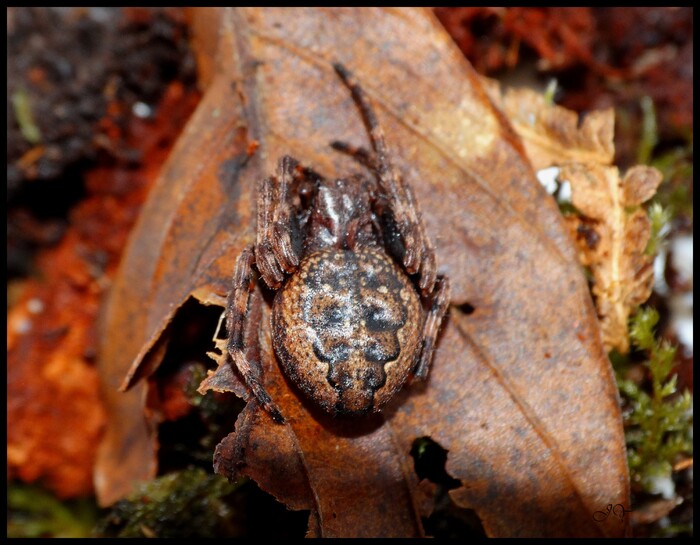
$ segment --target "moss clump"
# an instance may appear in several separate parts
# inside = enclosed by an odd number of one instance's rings
[[[14,538],[59,537],[90,537],[98,515],[98,508],[93,499],[82,499],[63,501],[57,498],[47,491],[36,486],[10,483],[7,490],[7,537]]]
[[[221,476],[209,474],[200,468],[191,468],[169,474],[142,485],[130,497],[115,504],[111,512],[99,525],[98,531],[101,535],[117,537],[215,537],[230,534],[231,509],[223,498],[236,490],[238,483],[231,484]]]
[[[681,394],[677,392],[677,375],[672,373],[676,348],[664,341],[658,341],[654,335],[654,328],[660,316],[654,308],[642,308],[631,320],[630,334],[633,344],[648,356],[644,364],[647,368],[651,383],[650,393],[634,381],[618,377],[618,385],[629,405],[625,415],[626,436],[628,451],[628,461],[633,484],[650,493],[660,493],[660,482],[670,483],[674,464],[684,455],[692,456],[692,396],[687,390]]]

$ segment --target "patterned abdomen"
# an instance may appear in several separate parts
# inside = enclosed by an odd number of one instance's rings
[[[410,279],[383,251],[369,248],[355,251],[328,249],[307,256],[276,296],[273,309],[273,345],[278,358],[289,378],[314,401],[330,414],[359,414],[379,410],[399,391],[412,369],[420,353],[420,335],[424,319],[420,300]]]

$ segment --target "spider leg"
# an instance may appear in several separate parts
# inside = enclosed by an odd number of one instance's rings
[[[278,173],[277,200],[274,204],[273,220],[274,224],[273,230],[275,237],[272,243],[273,251],[281,268],[288,274],[296,270],[299,264],[299,256],[291,241],[299,236],[299,226],[293,221],[291,207],[288,200],[289,189],[296,176],[298,162],[289,156],[284,156],[279,160]]]
[[[256,265],[261,276],[269,287],[275,289],[281,285],[284,279],[284,273],[274,253],[274,206],[278,202],[276,189],[278,185],[276,177],[269,177],[262,180],[258,192],[259,196],[257,204],[257,236],[255,254]]]
[[[368,150],[362,147],[357,147],[345,142],[339,141],[334,141],[329,145],[334,149],[342,153],[344,153],[350,156],[364,166],[374,171],[376,171],[378,167],[373,154]]]
[[[430,295],[430,308],[427,314],[423,329],[423,344],[420,356],[413,371],[414,378],[420,380],[425,380],[429,370],[434,350],[435,343],[438,332],[449,303],[449,283],[447,278],[443,276],[439,276],[436,280],[433,290]]]
[[[422,251],[422,258],[420,264],[420,271],[419,286],[424,293],[433,291],[437,276],[437,265],[435,253],[430,239],[426,236],[422,219],[415,211],[417,219],[416,228]],[[410,208],[417,211],[417,207],[414,195],[410,185],[406,185],[406,193]]]
[[[299,227],[294,220],[293,211],[288,200],[288,196],[291,184],[299,179],[300,174],[297,172],[298,162],[289,156],[284,156],[279,160],[277,176],[273,176],[263,179],[260,186],[257,216],[257,238],[255,251],[257,266],[264,281],[271,288],[276,289],[280,287],[285,277],[285,273],[289,274],[297,269],[299,262],[298,250],[294,247],[293,240],[299,240]]]
[[[259,361],[249,362],[246,356],[245,331],[250,295],[255,283],[254,272],[252,267],[255,262],[255,257],[252,245],[248,245],[243,251],[236,261],[231,290],[228,296],[226,312],[226,323],[229,334],[227,345],[227,350],[235,366],[246,385],[275,422],[284,423],[284,418],[260,381],[261,370],[262,366]]]
[[[435,283],[436,271],[434,252],[425,234],[421,219],[418,214],[414,195],[409,185],[405,183],[391,162],[383,132],[368,98],[353,76],[343,65],[335,63],[334,68],[344,83],[350,90],[353,98],[361,112],[369,133],[376,157],[373,162],[378,181],[380,191],[386,195],[391,214],[383,221],[391,223],[386,228],[389,232],[388,239],[392,240],[393,252],[410,275],[420,271],[419,285],[424,293],[431,292]],[[356,148],[355,153],[351,152],[359,161],[363,161],[363,153]],[[341,151],[354,148],[340,144]],[[400,240],[396,240],[396,234]]]

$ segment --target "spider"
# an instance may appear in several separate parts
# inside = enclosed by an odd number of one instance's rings
[[[317,405],[332,415],[360,415],[381,410],[403,386],[409,376],[422,381],[427,377],[437,334],[449,301],[448,278],[437,275],[434,249],[426,236],[410,186],[405,183],[392,165],[384,136],[367,96],[349,71],[338,63],[334,69],[351,93],[368,131],[374,153],[336,141],[330,146],[351,156],[374,175],[357,174],[330,181],[288,155],[279,159],[277,175],[262,179],[258,190],[256,243],[248,245],[238,257],[226,309],[227,351],[249,390],[277,423],[285,420],[260,381],[260,362],[247,360],[244,338],[250,294],[259,275],[270,289],[276,290],[272,311],[272,337],[274,352],[288,378]]]

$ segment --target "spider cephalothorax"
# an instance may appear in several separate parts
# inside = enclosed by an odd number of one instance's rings
[[[272,315],[273,347],[284,372],[311,400],[330,414],[363,414],[381,409],[401,388],[409,376],[424,380],[428,371],[439,327],[449,300],[447,279],[437,275],[434,251],[424,231],[411,188],[399,177],[390,161],[384,137],[366,95],[343,66],[335,65],[336,71],[351,92],[368,128],[374,153],[339,142],[332,143],[333,148],[351,155],[374,174],[370,176],[356,174],[332,182],[288,156],[280,158],[277,176],[264,179],[259,187],[256,244],[248,246],[238,258],[226,313],[229,336],[227,347],[233,362],[254,395],[277,422],[284,420],[258,378],[259,362],[247,361],[243,338],[249,297],[256,270],[270,288],[276,290]]]

